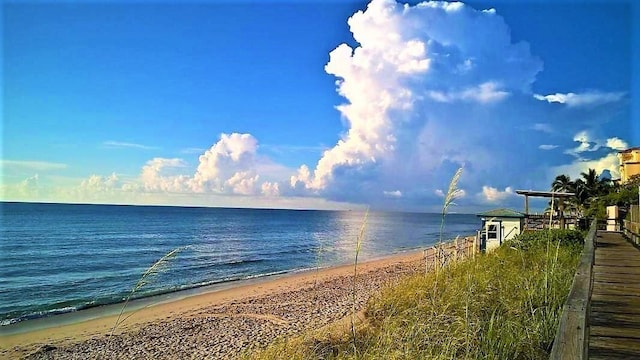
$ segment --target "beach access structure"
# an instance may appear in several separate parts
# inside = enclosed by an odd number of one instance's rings
[[[440,243],[424,250],[425,266],[425,271],[438,271],[448,265],[467,258],[474,258],[476,253],[480,252],[480,242],[477,235],[460,238],[457,238],[452,241]]]
[[[567,217],[564,213],[564,204],[565,200],[575,196],[575,193],[563,192],[544,191],[522,190],[516,190],[516,193],[525,197],[524,216],[525,214],[524,230],[537,230],[544,229],[550,218],[549,215],[540,214],[540,215],[529,213],[529,197],[535,197],[550,198],[552,202],[556,200],[558,207],[558,212],[557,216],[553,216],[555,209],[551,209],[552,214],[551,219],[551,226],[555,228],[565,229],[569,225],[573,225],[574,228],[577,228],[577,217]]]

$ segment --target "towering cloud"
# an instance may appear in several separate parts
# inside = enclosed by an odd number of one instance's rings
[[[414,6],[399,4],[392,0],[373,0],[364,11],[358,11],[347,22],[358,46],[354,48],[342,43],[331,52],[325,71],[337,78],[337,90],[348,102],[337,107],[349,128],[333,148],[326,150],[312,172],[305,164],[291,179],[291,186],[318,193],[341,191],[341,186],[351,181],[359,184],[359,188],[380,193],[399,186],[407,179],[414,183],[427,172],[432,172],[445,162],[462,163],[482,160],[482,153],[455,149],[469,137],[481,137],[486,131],[473,131],[480,128],[475,109],[492,106],[506,99],[514,92],[528,92],[536,74],[542,69],[541,61],[531,55],[527,43],[512,43],[508,26],[492,9],[479,11],[461,3],[429,1]],[[455,126],[465,130],[457,141],[449,136]]]
[[[193,190],[197,192],[209,191],[220,192],[225,192],[229,187],[233,192],[241,194],[250,194],[254,192],[258,177],[255,173],[255,159],[257,147],[257,140],[250,134],[232,133],[234,134],[222,134],[219,141],[199,157],[199,163],[191,185]]]

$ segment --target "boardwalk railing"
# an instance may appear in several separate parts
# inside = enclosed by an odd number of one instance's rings
[[[584,246],[569,295],[563,307],[562,313],[555,337],[550,357],[551,360],[570,359],[588,359],[588,345],[589,331],[588,324],[589,302],[592,286],[595,243],[597,221],[594,220],[586,237]]]
[[[636,246],[640,246],[640,206],[632,205],[630,209],[629,220],[623,220],[623,232],[626,237]]]

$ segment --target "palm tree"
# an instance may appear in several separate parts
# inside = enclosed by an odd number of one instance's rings
[[[563,175],[558,175],[554,180],[551,187],[552,191],[559,192],[573,192],[574,190],[574,184],[571,180],[569,176],[562,174]]]
[[[586,172],[580,172],[584,182],[585,191],[586,191],[589,198],[597,196],[599,188],[599,182],[597,174],[595,169],[590,169]]]
[[[563,174],[557,176],[554,180],[552,184],[552,191],[557,192],[573,192],[574,188],[574,185],[569,176]],[[565,224],[564,219],[565,204],[562,198],[559,198],[557,207],[558,207],[560,218],[560,227],[563,228]]]

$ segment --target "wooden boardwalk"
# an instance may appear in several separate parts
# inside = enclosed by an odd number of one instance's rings
[[[595,258],[593,270],[593,285],[590,304],[590,311],[588,320],[590,329],[588,354],[590,359],[640,359],[640,250],[634,246],[619,233],[599,231],[596,239]]]

